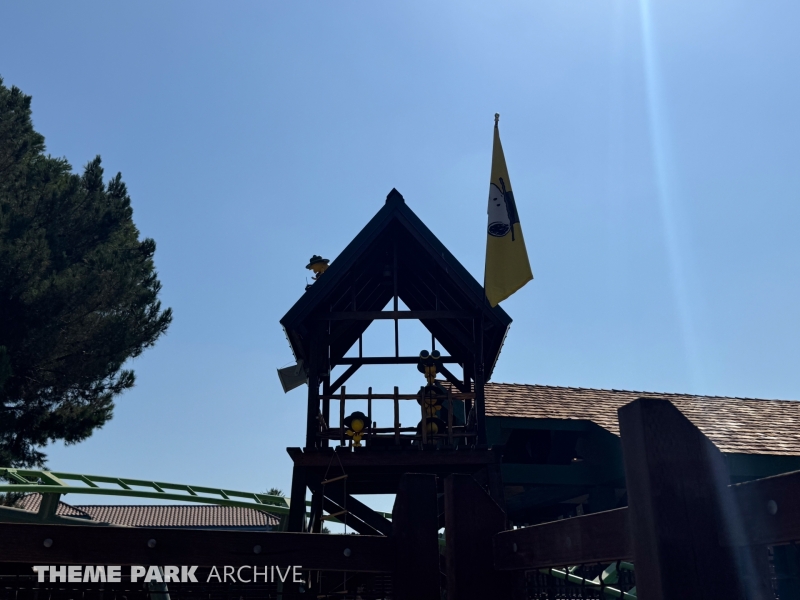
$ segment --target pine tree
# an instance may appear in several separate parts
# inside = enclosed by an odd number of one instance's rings
[[[157,296],[161,288],[154,265],[155,241],[139,238],[127,190],[119,174],[104,184],[100,156],[88,163],[81,175],[73,173],[69,162],[45,154],[44,138],[32,128],[30,98],[15,87],[7,88],[0,77],[0,466],[42,466],[46,457],[40,448],[56,440],[76,444],[111,419],[115,397],[135,384],[134,371],[121,368],[129,358],[136,357],[165,333],[172,319],[172,310],[162,308]]]

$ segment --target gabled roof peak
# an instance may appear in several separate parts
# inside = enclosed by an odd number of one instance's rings
[[[404,199],[402,195],[394,187],[387,196],[386,200],[386,204],[394,204],[396,203],[401,204],[405,204]]]

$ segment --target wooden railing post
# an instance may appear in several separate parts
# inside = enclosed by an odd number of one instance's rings
[[[507,573],[496,571],[494,567],[493,538],[496,534],[505,530],[507,522],[505,513],[470,475],[454,474],[447,477],[444,484],[447,588],[447,600],[475,600],[508,599],[510,580]]]
[[[645,600],[744,599],[754,563],[745,556],[741,557],[725,541],[744,527],[740,514],[729,488],[729,474],[722,454],[710,440],[668,401],[654,398],[640,398],[618,410],[629,505],[629,520],[636,573],[637,596]],[[761,597],[763,590],[749,589],[747,597]],[[745,558],[739,565],[737,558]]]
[[[398,445],[400,444],[400,434],[399,430],[400,426],[399,413],[399,389],[396,385],[394,388],[394,432],[395,444]]]
[[[440,600],[438,530],[438,509],[436,476],[431,474],[404,474],[401,480],[392,513],[392,523],[396,552],[396,564],[393,576],[393,600]]]
[[[447,423],[447,445],[452,448],[453,444],[453,405],[452,390],[448,385],[447,392],[447,408],[448,412]]]
[[[422,449],[428,444],[427,419],[427,412],[425,404],[425,399],[423,394],[423,401],[421,407],[421,444],[420,449]]]
[[[369,387],[368,390],[367,406],[368,406],[367,412],[368,420],[366,432],[367,441],[371,439],[373,435],[372,430],[373,430],[372,411],[372,387]]]
[[[343,385],[341,389],[340,406],[340,446],[345,446],[345,428],[344,424],[345,416],[346,389]]]

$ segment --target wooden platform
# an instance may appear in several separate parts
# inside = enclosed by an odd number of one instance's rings
[[[349,494],[395,494],[403,473],[425,473],[439,475],[440,479],[449,474],[458,473],[477,475],[480,480],[483,470],[485,477],[490,478],[488,467],[499,466],[500,454],[492,449],[424,449],[415,448],[405,449],[379,449],[338,447],[305,449],[297,448],[286,448],[293,461],[295,469],[301,469],[305,472],[309,482],[318,482],[347,474],[347,489]]]

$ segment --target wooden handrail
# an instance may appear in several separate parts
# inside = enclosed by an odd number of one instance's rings
[[[345,394],[346,400],[393,400],[396,398],[399,400],[418,400],[418,394],[381,394],[369,393],[365,393]],[[457,392],[450,395],[455,400],[475,399],[475,393],[463,393]],[[331,395],[320,395],[320,399],[339,400],[343,397],[342,393]]]
[[[421,435],[416,433],[418,427],[400,427],[399,431],[401,439],[421,439]],[[394,434],[395,428],[374,428],[370,433],[372,439],[380,438],[387,439],[391,436],[382,434]],[[320,439],[340,439],[340,432],[339,428],[333,428],[319,434]],[[453,433],[454,437],[475,437],[477,433],[468,431],[455,427]],[[428,434],[428,438],[445,439],[449,437],[447,433],[440,434]],[[401,435],[405,433],[414,433],[414,436]]]

